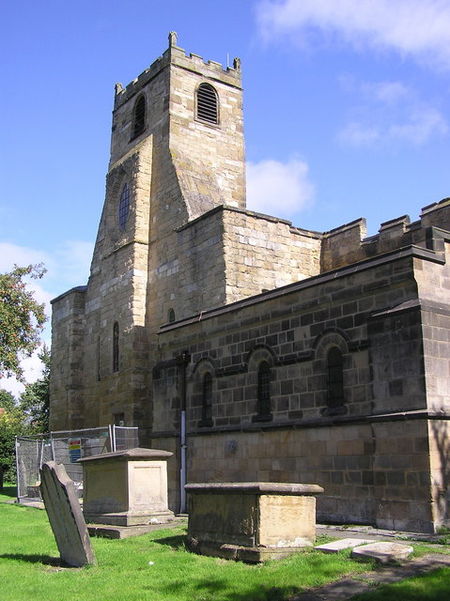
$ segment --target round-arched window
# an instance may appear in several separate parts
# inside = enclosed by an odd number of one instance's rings
[[[196,109],[197,113],[197,118],[201,120],[213,124],[218,124],[219,122],[218,98],[217,93],[214,87],[207,83],[201,83],[197,90],[197,105]]]
[[[343,365],[343,356],[341,350],[336,346],[332,346],[327,353],[327,366],[328,376],[327,380],[328,394],[327,396],[328,406],[333,409],[343,406],[344,402],[344,388]]]
[[[136,102],[134,109],[133,120],[133,137],[137,137],[145,130],[146,112],[146,102],[144,96],[140,96]]]
[[[126,226],[129,214],[130,204],[130,199],[129,188],[128,183],[125,183],[122,190],[119,203],[118,212],[118,220],[120,229],[124,230]]]

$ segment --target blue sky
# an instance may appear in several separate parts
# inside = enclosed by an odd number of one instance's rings
[[[249,204],[250,208],[291,219],[296,226],[323,232],[364,215],[368,221],[368,233],[376,233],[381,222],[407,213],[415,221],[423,207],[450,195],[450,0],[192,0],[188,3],[180,0],[95,0],[74,2],[20,0],[2,5],[0,128],[2,135],[0,164],[2,187],[0,199],[0,272],[17,263],[44,262],[49,270],[36,292],[45,302],[71,287],[86,283],[91,253],[103,201],[108,156],[114,82],[129,83],[166,49],[168,31],[177,30],[180,47],[224,64],[237,55],[242,59]],[[30,362],[31,377],[36,363]]]

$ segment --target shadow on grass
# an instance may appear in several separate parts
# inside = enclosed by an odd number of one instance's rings
[[[175,550],[187,550],[187,535],[173,535],[175,536],[163,537],[165,538],[154,539],[154,542],[160,544],[169,546]]]
[[[221,579],[212,579],[214,580],[202,581],[195,585],[198,596],[202,598],[215,598],[215,596],[222,601],[286,601],[296,594],[302,592],[302,589],[293,586],[279,587],[271,587],[263,585],[257,585],[245,591],[239,592],[228,590],[229,582]],[[186,588],[186,581],[174,581],[165,587],[165,592],[172,595],[178,595],[184,592]],[[203,596],[208,595],[208,597]]]
[[[0,489],[0,494],[10,497],[16,497],[17,493],[17,487],[12,485],[4,485],[2,489]]]
[[[64,567],[64,565],[61,561],[59,557],[52,557],[47,555],[33,554],[22,554],[18,553],[16,554],[1,554],[0,559],[9,559],[17,561],[22,561],[30,563],[39,563],[56,567]]]

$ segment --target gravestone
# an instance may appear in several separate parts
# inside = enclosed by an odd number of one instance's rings
[[[73,482],[68,476],[63,465],[58,465],[53,460],[43,464],[40,471],[41,479],[40,489],[52,530],[56,540],[62,562],[73,567],[78,567],[95,563],[95,556],[90,541],[85,521],[80,506]]]

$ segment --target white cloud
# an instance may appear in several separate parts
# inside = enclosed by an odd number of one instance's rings
[[[89,274],[89,268],[93,250],[93,244],[87,241],[65,241],[51,253],[11,243],[0,242],[0,272],[10,271],[15,265],[24,266],[31,264],[43,264],[47,271],[44,277],[40,280],[30,280],[31,285],[42,297],[41,302],[45,302],[72,287],[85,284]]]
[[[445,136],[449,130],[447,121],[441,112],[426,101],[422,100],[415,90],[398,81],[366,82],[359,83],[350,77],[343,77],[340,82],[345,91],[349,93],[354,103],[350,110],[352,114],[347,124],[342,127],[337,137],[340,142],[347,145],[356,147],[399,142],[420,146],[437,137]]]
[[[33,353],[31,357],[26,357],[21,361],[21,365],[24,371],[24,377],[27,382],[34,382],[42,375],[43,364],[38,355],[40,350]],[[25,389],[23,384],[13,377],[0,378],[0,388],[4,389],[12,393],[17,399]]]
[[[275,39],[286,34],[290,35],[292,40],[304,43],[309,34],[320,32],[324,36],[336,36],[343,41],[360,48],[369,47],[380,49],[393,50],[416,59],[429,61],[450,68],[450,46],[448,39],[450,28],[450,0],[444,0],[347,0],[261,0],[257,6],[257,16],[261,34],[267,39]]]
[[[437,135],[443,135],[447,134],[449,128],[445,119],[439,111],[431,107],[423,107],[425,108],[413,110],[403,123],[393,124],[389,127],[388,134],[388,138],[402,140],[417,145],[421,145]]]
[[[91,242],[81,241],[75,241],[67,241],[59,248],[55,252],[55,258],[58,270],[64,269],[64,282],[67,281],[70,287],[86,284],[89,274],[89,270],[93,252],[94,246]]]
[[[36,264],[43,263],[47,266],[51,261],[50,256],[46,252],[15,244],[2,242],[0,245],[0,272],[5,272],[11,270],[14,266],[16,264],[20,266],[26,266],[30,264]]]
[[[257,163],[247,162],[247,205],[248,209],[268,214],[289,218],[309,205],[314,199],[314,187],[309,178],[309,169],[307,163],[295,158],[284,163],[274,160],[263,160]]]
[[[339,141],[347,145],[356,147],[371,146],[379,141],[381,134],[376,127],[356,122],[350,122],[339,132],[338,137]]]
[[[384,104],[391,105],[395,104],[402,100],[406,100],[412,95],[410,90],[404,83],[397,81],[384,81],[382,82],[369,83],[365,84],[366,94],[373,96],[377,100]]]

